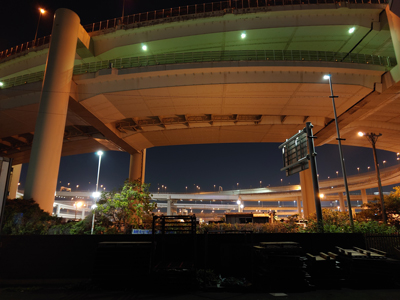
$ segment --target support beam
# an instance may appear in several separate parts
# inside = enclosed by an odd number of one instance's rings
[[[131,154],[130,159],[129,179],[130,181],[139,180],[143,183],[145,182],[145,172],[146,154],[146,150],[145,148],[142,152]]]
[[[16,199],[17,197],[18,187],[18,183],[19,183],[22,166],[22,164],[20,164],[12,166],[11,183],[10,182],[9,194],[8,199]]]
[[[367,196],[366,189],[362,189],[361,191],[361,195],[363,204],[367,204],[368,202],[368,198]]]
[[[399,61],[400,59],[400,18],[396,13],[391,11],[389,5],[387,6],[386,7],[386,12],[388,20],[390,31],[392,41],[397,61]],[[396,82],[400,81],[400,66],[396,65],[390,72],[395,82]],[[397,8],[394,9],[399,13]]]
[[[339,194],[338,192],[339,200],[340,210],[341,212],[345,212],[346,210],[344,199],[344,196],[342,192],[340,192]]]
[[[168,200],[167,201],[167,215],[170,216],[172,215],[172,200],[170,199]]]
[[[56,11],[54,21],[52,32],[52,36],[47,59],[45,75],[43,82],[40,104],[36,123],[33,143],[25,188],[25,199],[34,199],[44,211],[51,213],[53,209],[54,195],[56,188],[67,113],[70,90],[72,79],[80,21],[79,17],[73,11],[62,8]]]
[[[304,218],[302,211],[301,201],[301,197],[297,197],[296,201],[297,205],[297,209],[299,216],[299,218]]]
[[[307,169],[299,173],[300,179],[302,198],[303,210],[304,218],[308,219],[311,214],[316,213],[315,203],[314,190],[311,169]]]

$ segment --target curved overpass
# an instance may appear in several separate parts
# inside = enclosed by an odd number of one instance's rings
[[[307,120],[313,123],[318,145],[335,142],[335,135],[329,87],[321,78],[326,73],[332,74],[339,118],[344,137],[348,145],[367,146],[367,141],[356,137],[358,130],[383,132],[378,148],[397,152],[400,145],[398,120],[400,109],[396,102],[399,77],[396,62],[397,53],[398,17],[389,10],[385,1],[325,1],[318,1],[277,1],[237,1],[218,3],[209,11],[196,6],[193,14],[189,7],[177,10],[183,13],[174,17],[175,10],[164,10],[162,14],[155,12],[129,17],[119,24],[116,19],[92,26],[88,33],[80,26],[71,85],[68,94],[68,109],[62,154],[67,155],[94,151],[98,149],[126,151],[133,154],[155,146],[209,143],[257,142],[281,142],[302,128]],[[11,156],[16,164],[29,161],[39,102],[43,94],[41,88],[48,49],[47,44],[0,54],[0,79],[3,85],[0,95],[0,155]],[[50,91],[55,99],[66,92]],[[247,3],[248,7],[234,6],[239,3]]]
[[[275,210],[278,215],[286,215],[294,213],[301,213],[302,206],[301,205],[302,200],[301,186],[296,185],[292,186],[286,186],[262,188],[214,192],[192,193],[152,193],[152,200],[157,201],[159,209],[167,209],[167,213],[171,213],[171,210],[188,209],[194,213],[199,217],[204,217],[203,212],[208,211],[222,212],[226,210],[235,210],[239,208],[236,202],[239,199],[244,204],[243,211],[254,211],[252,212]],[[359,209],[360,204],[355,207],[354,202],[365,203],[378,197],[372,194],[366,194],[365,190],[378,187],[376,177],[374,170],[361,174],[348,177],[349,192],[361,191],[361,194],[351,194],[350,197],[353,203],[353,209]],[[84,201],[86,207],[78,208],[78,218],[85,216],[85,212],[88,212],[92,202],[92,192],[74,191],[76,192],[64,192],[56,192],[55,208],[54,213],[63,217],[68,217],[62,214],[68,211],[75,212],[75,208],[71,203],[74,198],[78,201]],[[338,201],[334,207],[323,205],[324,208],[328,207],[336,209],[339,205],[343,211],[346,210],[344,202],[340,200],[339,193],[343,194],[345,191],[342,178],[337,178],[320,181],[320,187],[324,197],[320,200],[329,202]],[[400,166],[394,166],[382,169],[381,174],[382,185],[385,186],[396,184],[400,184]],[[280,201],[280,205],[275,203]],[[364,196],[362,190],[365,191]]]

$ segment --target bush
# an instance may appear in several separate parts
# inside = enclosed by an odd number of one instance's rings
[[[323,221],[323,228],[325,233],[354,233],[373,234],[377,233],[384,234],[392,234],[398,232],[394,226],[385,225],[373,220],[369,220],[367,221],[363,220],[359,221],[357,218],[353,221],[354,225],[354,228],[352,228],[350,222],[348,212],[343,212],[333,211],[329,209],[322,209]],[[300,231],[303,232],[310,233],[314,233],[318,232],[318,225],[315,213],[309,219],[308,226]]]
[[[34,200],[13,199],[15,200],[7,200],[5,206],[3,227],[2,230],[2,234],[19,235],[28,235],[39,234],[43,235],[48,234],[49,228],[57,224],[61,224],[61,218],[57,218],[42,210]]]

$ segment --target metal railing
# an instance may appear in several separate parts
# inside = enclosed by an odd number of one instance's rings
[[[315,51],[293,50],[240,50],[236,51],[213,51],[193,52],[171,53],[115,59],[82,64],[74,66],[73,75],[96,72],[103,69],[114,68],[118,69],[160,65],[209,62],[238,61],[261,61],[265,62],[276,61],[304,61],[337,62],[378,65],[389,69],[397,64],[396,59],[390,57],[360,54],[351,54],[336,52]],[[42,81],[44,76],[44,71],[33,73],[6,79],[2,81],[3,84],[2,89],[34,82]]]
[[[328,4],[333,4],[339,7],[344,6],[362,4],[388,4],[390,0],[348,0],[344,1],[332,0],[229,0],[223,1],[183,6],[173,8],[158,10],[130,15],[119,18],[110,19],[83,26],[88,33],[114,28],[120,25],[124,25],[137,24],[144,27],[146,24],[153,25],[156,23],[162,23],[164,20],[173,19],[177,17],[194,16],[203,17],[213,13],[219,12],[223,14],[228,13],[235,13],[241,10],[240,12],[245,12],[249,9],[257,10],[259,7],[262,11],[271,6],[309,5]],[[50,43],[50,35],[11,48],[0,52],[0,60],[13,55]]]

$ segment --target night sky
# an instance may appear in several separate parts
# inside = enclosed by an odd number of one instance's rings
[[[151,184],[151,190],[156,191],[162,185],[167,186],[167,192],[184,192],[187,185],[189,193],[194,191],[194,185],[200,186],[202,191],[211,191],[221,185],[224,190],[235,189],[238,183],[240,188],[260,187],[260,180],[263,186],[279,186],[283,178],[283,184],[299,184],[299,175],[287,177],[280,170],[282,163],[281,152],[278,148],[279,144],[253,143],[255,144],[225,144],[174,146],[151,148],[147,150],[146,173],[146,182]],[[56,0],[41,1],[15,0],[2,2],[0,13],[0,22],[2,30],[0,37],[0,51],[7,49],[34,39],[39,14],[37,8],[42,7],[49,12],[41,18],[38,34],[39,38],[50,34],[55,10],[62,7],[75,11],[81,19],[81,24],[84,25],[121,16],[123,0],[70,1]],[[88,154],[63,157],[61,161],[58,186],[70,183],[73,188],[78,184],[80,190],[94,190],[97,172],[98,156],[93,153]],[[100,184],[110,190],[120,187],[128,176],[129,162],[129,154],[109,151],[103,155],[101,167]],[[325,179],[329,176],[336,177],[336,170],[342,175],[337,145],[325,145],[317,148],[317,162],[320,179]],[[369,165],[374,170],[372,149],[344,146],[343,149],[348,175],[356,175],[358,166],[361,172],[366,172]],[[178,1],[143,1],[125,0],[125,15],[141,12],[211,1],[182,0]],[[396,153],[378,150],[378,159],[382,166],[382,161],[386,160],[386,167],[397,164]],[[21,179],[21,187],[23,187],[28,166],[24,164]],[[383,191],[390,191],[392,187],[385,187]]]

